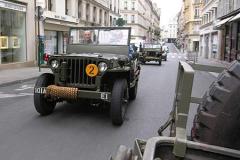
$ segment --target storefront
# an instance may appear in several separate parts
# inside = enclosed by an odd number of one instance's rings
[[[76,18],[66,15],[61,15],[57,13],[49,11],[45,11],[44,14],[46,18],[45,22],[44,23],[44,29],[45,47],[44,52],[47,54],[51,55],[56,54],[62,54],[66,53],[66,50],[69,36],[69,31],[70,27],[75,27],[79,24],[79,20]]]
[[[0,1],[0,64],[14,63],[17,62],[25,62],[27,57],[26,46],[26,6],[21,4],[13,3],[6,1]]]
[[[33,0],[0,0],[0,69],[20,68],[18,67],[35,66],[36,64],[36,43],[35,16],[34,18],[35,10],[35,4]]]
[[[223,31],[222,40],[221,56],[223,61],[224,60],[230,62],[237,59],[238,60],[240,60],[240,13],[234,15],[232,15],[224,19],[222,19],[216,27],[217,27]],[[219,25],[220,24],[222,25]]]

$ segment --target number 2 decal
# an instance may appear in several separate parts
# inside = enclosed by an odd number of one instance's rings
[[[86,73],[89,77],[93,77],[97,76],[97,75],[99,72],[98,67],[94,64],[88,64],[86,67]]]

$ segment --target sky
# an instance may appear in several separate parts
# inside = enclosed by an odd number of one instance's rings
[[[168,24],[170,19],[176,16],[177,14],[180,10],[182,6],[182,1],[184,0],[153,0],[153,2],[157,3],[159,8],[161,8],[161,17],[160,26],[166,25]]]

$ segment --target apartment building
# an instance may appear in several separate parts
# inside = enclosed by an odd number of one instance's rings
[[[109,15],[109,25],[112,26],[116,26],[116,22],[119,17],[120,19],[120,11],[119,4],[120,4],[119,0],[109,0],[109,10],[110,8]]]
[[[177,30],[178,26],[177,21],[177,17],[173,17],[175,18],[172,18],[166,26],[165,29],[167,31],[164,31],[168,34],[165,35],[165,40],[170,43],[174,43],[176,41],[177,37]]]
[[[183,14],[184,9],[182,7],[181,9],[177,16],[177,37],[176,44],[178,48],[182,50],[183,53],[184,51],[183,52],[184,47],[184,36],[185,38],[184,33],[184,24],[185,26],[184,21],[184,12]]]
[[[14,68],[28,66],[33,66],[35,63],[36,54],[35,41],[36,37],[35,36],[35,20],[34,16],[35,12],[35,5],[33,0],[17,0],[13,1],[4,0],[0,0],[0,69]]]
[[[230,62],[237,59],[240,60],[240,1],[238,0],[219,0],[218,9],[217,13],[218,21],[215,25],[215,28],[220,30],[222,33],[220,37],[221,46],[220,53],[221,55],[221,59]]]
[[[109,5],[110,5],[109,0],[90,0],[92,1],[86,0],[37,0],[42,2],[42,7],[45,9],[43,14],[45,18],[44,23],[45,50],[45,53],[50,54],[66,53],[66,47],[68,39],[68,32],[70,27],[81,26],[109,26],[109,10],[110,12]]]
[[[132,27],[132,35],[131,40],[133,43],[148,42],[156,41],[159,39],[160,35],[160,9],[156,7],[158,5],[154,4],[153,4],[151,0],[120,0],[120,12],[121,16],[126,22],[126,26]]]
[[[219,50],[220,52],[220,45],[219,41],[220,31],[215,29],[214,26],[217,20],[218,0],[203,0],[203,6],[201,10],[201,16],[202,20],[200,28],[200,56],[201,56],[208,59],[209,58],[219,59],[220,57]]]
[[[199,50],[199,40],[200,42],[199,30],[201,23],[200,11],[201,5],[202,5],[201,0],[184,0],[183,2],[184,6],[183,4],[184,25],[184,34],[183,38],[184,42],[184,50],[188,52],[198,52]]]

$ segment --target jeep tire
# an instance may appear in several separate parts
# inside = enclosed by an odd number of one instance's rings
[[[137,80],[134,86],[135,87],[130,88],[129,91],[129,100],[135,100],[137,95],[138,87],[138,82]]]
[[[112,98],[110,108],[110,114],[113,126],[114,125],[118,125],[118,126],[122,124],[125,118],[126,111],[128,103],[128,97],[129,99],[128,93],[128,89],[127,80],[125,79],[116,79],[113,85],[112,94]]]
[[[224,72],[219,75],[217,79],[210,87],[209,92],[208,90],[203,98],[203,102],[199,106],[198,111],[194,119],[193,126],[191,134],[193,140],[209,144],[230,148],[236,149],[240,149],[240,137],[239,139],[240,131],[240,97],[239,99],[240,91],[240,62],[234,61]]]
[[[57,102],[52,101],[48,101],[45,96],[44,94],[36,93],[34,93],[34,104],[36,109],[39,114],[45,116],[43,115],[48,115],[52,113],[55,107],[56,103]],[[38,78],[34,88],[45,87],[50,86],[48,85],[54,84],[54,75],[49,73],[45,73],[41,75],[40,74],[39,78]]]

